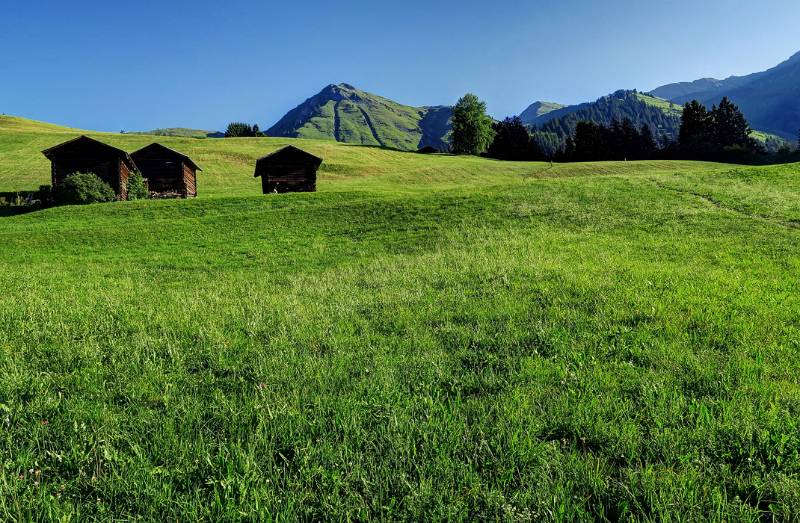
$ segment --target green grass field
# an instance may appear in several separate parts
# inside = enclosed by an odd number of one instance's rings
[[[316,193],[262,196],[252,170],[254,159],[290,140],[158,138],[160,142],[190,155],[202,166],[197,200],[144,201],[57,208],[0,218],[0,520],[89,520],[220,521],[263,520],[742,521],[795,520],[800,507],[800,165],[755,168],[687,162],[646,162],[558,165],[496,162],[477,158],[420,155],[318,141],[290,141],[325,158]],[[33,188],[48,181],[48,164],[38,151],[75,135],[69,131],[6,117],[0,120],[0,192]],[[109,134],[97,137],[130,151],[152,141],[153,137]]]

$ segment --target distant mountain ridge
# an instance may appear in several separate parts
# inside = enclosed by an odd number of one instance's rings
[[[564,108],[565,106],[559,103],[542,101],[537,101],[532,104],[521,113],[520,113],[519,117],[523,123],[532,124],[542,117],[553,112]]]
[[[221,132],[178,127],[176,128],[163,128],[146,131],[141,131],[129,132],[126,134],[149,135],[159,136],[178,137],[205,138],[221,138],[225,136],[225,133]]]
[[[670,100],[699,93],[707,92],[722,88],[725,81],[712,78],[706,78],[690,82],[682,82],[670,84],[660,87],[650,92],[651,95],[665,99]]]
[[[680,125],[681,105],[695,98],[710,107],[726,95],[739,105],[753,128],[760,132],[753,135],[764,141],[781,142],[769,134],[794,141],[800,128],[800,52],[777,66],[765,71],[744,76],[733,76],[723,80],[710,78],[664,85],[646,94],[635,91],[621,90],[592,102],[566,106],[552,102],[536,101],[518,115],[524,123],[535,128],[550,150],[559,146],[581,120],[608,125],[615,120],[631,119],[636,126],[649,125],[656,136],[665,139],[676,139]],[[447,151],[452,107],[446,106],[411,107],[361,90],[349,84],[332,84],[290,111],[265,133],[269,136],[327,139],[341,142],[413,150],[428,145]]]
[[[647,124],[656,138],[663,140],[676,140],[680,126],[682,111],[680,106],[633,90],[620,90],[595,101],[566,107],[551,111],[528,122],[532,127],[539,142],[547,154],[552,154],[563,145],[565,139],[573,134],[578,123],[582,121],[589,121],[607,126],[616,121],[631,120],[638,129]]]
[[[800,127],[800,52],[787,60],[776,66],[765,71],[744,76],[733,76],[724,80],[706,79],[666,85],[653,90],[651,94],[682,104],[695,99],[708,106],[718,103],[725,95],[740,107],[753,128],[793,140],[797,138],[797,132]]]
[[[447,136],[452,108],[446,106],[414,107],[403,105],[383,97],[363,91],[349,84],[330,84],[317,94],[290,111],[266,132],[267,136],[325,139],[331,139],[341,142],[394,148],[404,150],[416,150],[421,147],[432,146],[442,150],[447,148]]]

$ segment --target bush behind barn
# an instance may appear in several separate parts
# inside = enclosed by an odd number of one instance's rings
[[[128,200],[134,200],[147,199],[150,197],[147,184],[142,174],[136,171],[128,178]]]

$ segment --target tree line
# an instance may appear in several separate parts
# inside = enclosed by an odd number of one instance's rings
[[[238,137],[264,137],[265,135],[259,128],[257,124],[252,125],[240,122],[233,122],[228,125],[224,135],[225,138]]]
[[[579,162],[614,160],[681,159],[760,163],[800,160],[800,142],[797,150],[792,151],[786,145],[776,152],[770,153],[752,137],[752,130],[740,109],[727,96],[709,110],[697,101],[688,102],[683,108],[677,141],[667,135],[658,140],[651,125],[646,122],[637,127],[630,118],[615,119],[608,125],[591,121],[579,121],[570,135],[557,146],[552,146],[558,138],[556,133],[528,128],[517,116],[494,122],[486,113],[486,106],[475,94],[466,94],[454,107],[452,119],[451,151],[455,154],[481,155],[501,160]]]

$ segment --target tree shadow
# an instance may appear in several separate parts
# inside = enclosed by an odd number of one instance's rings
[[[37,205],[33,206],[0,206],[0,218],[10,217],[27,214],[39,211],[45,208],[45,207]]]

